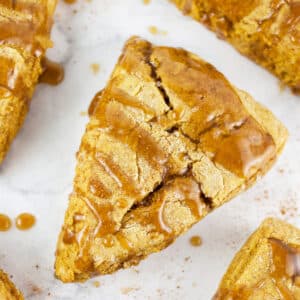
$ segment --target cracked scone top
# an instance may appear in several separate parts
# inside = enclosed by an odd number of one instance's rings
[[[274,116],[245,93],[236,89],[211,65],[185,50],[165,47],[157,47],[142,39],[134,37],[128,41],[105,89],[96,95],[90,107],[90,118],[77,157],[77,165],[74,185],[64,223],[58,242],[55,267],[57,277],[66,282],[86,279],[96,273],[105,274],[137,263],[151,253],[165,248],[177,237],[215,208],[219,206],[255,181],[257,177],[268,170],[283,147],[287,134],[286,130]]]
[[[22,124],[29,107],[30,99],[39,77],[42,72],[42,68],[41,63],[47,48],[51,46],[50,35],[50,31],[52,23],[52,18],[57,0],[0,0],[0,106],[0,163],[1,163],[12,141]]]
[[[217,33],[220,37],[225,39],[235,46],[242,54],[246,55],[279,77],[283,83],[290,86],[296,93],[300,93],[300,0],[245,0],[241,1],[237,0],[172,0],[184,13],[191,16],[204,24]]]
[[[300,299],[300,230],[282,221],[275,219],[267,219],[248,240],[242,248],[236,255],[223,278],[218,291],[214,298],[216,300],[263,300],[267,299],[290,300],[295,300]]]
[[[23,296],[20,291],[18,291],[16,287],[14,285],[10,280],[6,274],[1,270],[0,271],[0,299],[5,300],[22,300],[24,299]]]

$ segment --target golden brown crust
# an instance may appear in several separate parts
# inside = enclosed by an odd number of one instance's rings
[[[12,283],[8,277],[4,272],[0,270],[0,299],[3,300],[22,300],[24,299],[23,296],[19,290],[17,290],[13,283]]]
[[[41,65],[41,61],[47,48],[51,46],[50,35],[50,31],[52,23],[52,17],[57,0],[21,0],[19,1],[7,0],[0,3],[0,63],[1,67],[0,72],[0,163],[1,163],[12,141],[22,124],[29,108],[30,99],[42,70]]]
[[[232,299],[237,300],[241,299],[245,300],[250,299],[299,299],[300,295],[300,284],[299,280],[300,272],[299,266],[300,256],[300,230],[282,221],[275,219],[266,219],[257,230],[248,240],[239,252],[235,256],[220,284],[219,289],[214,299],[227,300]]]
[[[78,161],[73,191],[57,247],[56,274],[63,281],[83,280],[95,273],[105,274],[136,263],[151,253],[159,251],[167,246],[213,209],[221,205],[250,185],[270,168],[285,143],[287,131],[275,117],[245,93],[236,90],[215,68],[194,55],[184,50],[165,47],[156,47],[141,39],[134,37],[128,41],[111,77],[105,89],[95,97],[90,108],[91,116],[77,156]]]
[[[296,93],[300,93],[300,2],[297,0],[249,0],[242,1],[234,0],[172,0],[184,13],[189,15],[201,22],[217,33],[221,37],[227,40],[239,50],[243,54],[249,57],[259,64],[263,66],[280,78],[283,83],[291,87]]]

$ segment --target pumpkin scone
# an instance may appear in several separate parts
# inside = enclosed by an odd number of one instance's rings
[[[186,14],[191,16],[205,25],[209,28],[217,33],[219,37],[223,38],[230,42],[233,46],[243,54],[249,57],[259,64],[263,66],[280,78],[283,83],[291,87],[296,93],[300,93],[300,0],[245,0],[241,1],[235,0],[171,0]]]
[[[20,291],[18,290],[17,289],[4,272],[0,270],[0,299],[3,300],[22,300],[24,299]]]
[[[193,54],[181,49],[154,46],[148,42],[133,36],[127,43],[105,89],[96,95],[90,107],[90,118],[77,157],[77,165],[74,186],[57,247],[55,268],[57,277],[66,282],[86,279],[95,274],[106,274],[137,263],[151,253],[162,250],[199,220],[249,186],[272,166],[287,137],[287,131],[273,115],[244,92],[235,88],[214,67]]]
[[[295,227],[277,219],[266,219],[258,229],[248,240],[242,248],[236,255],[223,278],[218,291],[214,298],[216,300],[268,300],[295,300],[300,299],[300,230]]]
[[[50,39],[50,31],[52,23],[52,17],[56,4],[56,0],[0,0],[0,106],[0,164],[9,148],[11,143],[21,126],[28,111],[31,98],[36,84],[43,71],[42,65],[46,49],[52,45]]]

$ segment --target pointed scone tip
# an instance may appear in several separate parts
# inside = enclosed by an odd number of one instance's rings
[[[299,264],[300,258],[300,229],[278,219],[270,218],[265,220],[257,230],[251,236],[234,258],[220,284],[219,289],[214,298],[215,300],[238,299],[299,299],[300,293],[300,268]]]
[[[245,93],[238,91],[211,65],[185,50],[165,47],[157,47],[138,37],[132,37],[127,43],[106,87],[96,95],[90,107],[90,118],[77,155],[76,173],[63,228],[58,241],[55,266],[57,277],[63,281],[85,280],[95,274],[109,274],[120,268],[136,264],[145,257],[166,247],[211,211],[224,203],[253,183],[273,165],[286,140],[287,132],[283,125],[269,112]]]
[[[0,272],[0,299],[7,300],[22,300],[24,299],[22,294],[14,285],[8,277],[7,273],[6,275],[1,269]]]
[[[57,0],[50,0],[36,1],[32,0],[24,1],[16,1],[8,0],[0,3],[0,63],[1,67],[0,72],[0,163],[2,162],[12,142],[23,122],[28,110],[30,102],[35,86],[42,71],[41,62],[47,48],[51,47],[50,35],[50,31],[52,23],[52,18]]]
[[[266,0],[250,1],[241,1],[237,2],[229,0],[172,0],[183,13],[194,18],[215,32],[220,37],[228,41],[239,51],[267,69],[279,78],[283,84],[290,86],[293,91],[299,95],[300,91],[300,2],[295,0],[287,1]]]

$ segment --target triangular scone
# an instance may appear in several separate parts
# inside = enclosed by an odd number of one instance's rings
[[[24,299],[22,293],[17,289],[4,272],[0,270],[0,299],[5,300],[22,300]]]
[[[248,240],[242,248],[236,255],[223,278],[218,292],[214,298],[216,300],[245,300],[249,299],[258,300],[295,300],[300,299],[300,230],[282,221],[275,219],[266,219],[258,229]]]
[[[300,0],[245,0],[241,1],[237,0],[172,0],[184,14],[189,15],[202,23],[215,32],[219,37],[223,38],[229,42],[240,52],[264,67],[277,76],[282,82],[292,88],[294,92],[300,94]]]
[[[245,93],[237,90],[211,65],[183,49],[153,46],[147,41],[134,37],[128,41],[105,89],[97,94],[90,107],[91,116],[77,156],[78,161],[73,191],[57,247],[56,276],[66,282],[86,279],[96,273],[105,274],[137,263],[151,253],[159,251],[169,245],[177,237],[215,208],[219,206],[247,187],[270,168],[285,143],[287,131],[274,116]]]
[[[39,77],[42,72],[42,68],[41,63],[47,48],[51,46],[50,35],[50,31],[52,23],[52,18],[57,0],[2,0],[0,3],[0,103],[0,163],[1,163],[12,141],[22,124],[29,107],[31,97]]]

